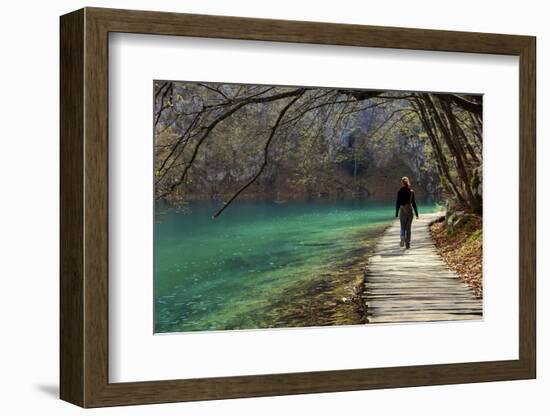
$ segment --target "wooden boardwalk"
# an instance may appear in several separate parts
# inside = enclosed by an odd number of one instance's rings
[[[365,273],[365,290],[363,297],[368,309],[368,319],[370,323],[419,322],[482,319],[482,300],[476,298],[470,288],[462,282],[455,272],[450,270],[445,262],[437,253],[429,229],[429,222],[444,214],[436,213],[421,215],[419,220],[413,220],[411,248],[407,250],[399,245],[400,239],[400,229],[398,219],[388,228],[378,243]]]

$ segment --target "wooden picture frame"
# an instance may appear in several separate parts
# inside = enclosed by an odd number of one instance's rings
[[[92,8],[86,8],[62,16],[60,21],[61,105],[61,158],[60,327],[60,395],[62,399],[83,407],[93,407],[342,391],[536,378],[536,285],[535,265],[536,240],[535,61],[535,37],[306,22]],[[110,383],[108,377],[108,67],[108,35],[114,32],[321,44],[509,55],[519,56],[520,76],[519,85],[520,155],[519,210],[519,359],[514,360],[297,373],[122,383]]]

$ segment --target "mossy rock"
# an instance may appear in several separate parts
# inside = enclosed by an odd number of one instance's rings
[[[467,233],[478,229],[481,221],[481,216],[474,214],[466,213],[463,211],[458,211],[453,213],[447,218],[446,223],[446,229],[449,234],[454,234],[459,232],[463,232]]]

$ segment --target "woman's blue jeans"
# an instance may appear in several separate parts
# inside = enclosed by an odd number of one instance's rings
[[[400,226],[401,230],[400,231],[401,240],[405,242],[406,244],[410,244],[411,238],[411,230],[413,218],[413,213],[411,205],[402,205],[399,212]]]

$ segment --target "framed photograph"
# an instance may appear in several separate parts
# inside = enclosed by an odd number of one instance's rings
[[[524,379],[536,378],[535,37],[92,8],[84,8],[61,17],[61,145],[60,398],[83,407],[93,407]]]

